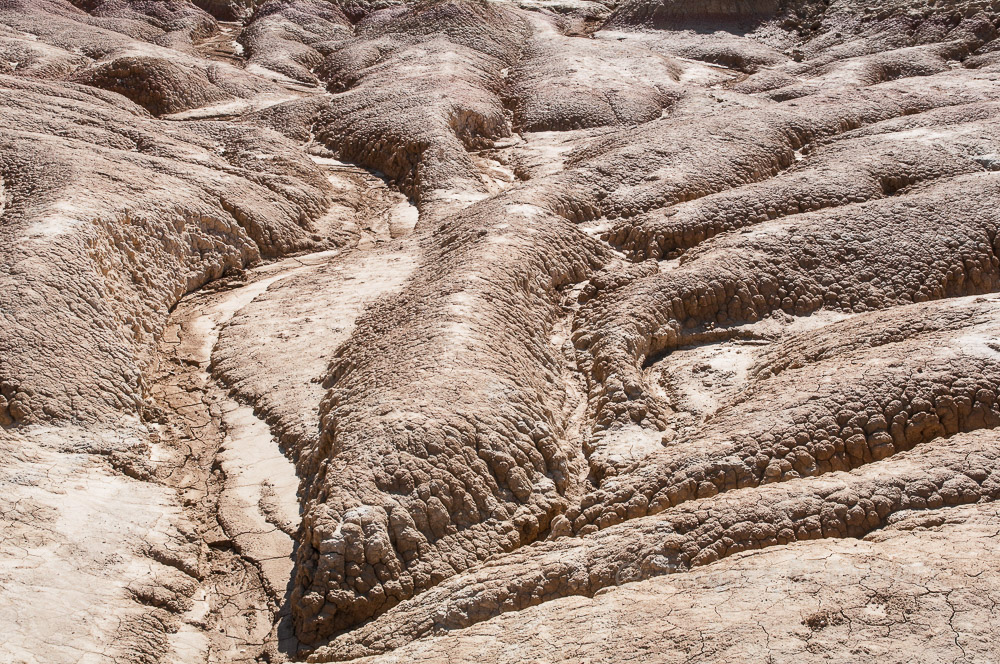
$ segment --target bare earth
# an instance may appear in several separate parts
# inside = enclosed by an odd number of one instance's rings
[[[978,0],[0,0],[0,664],[288,662],[612,663],[805,662],[1000,662],[1000,172],[1000,1]]]

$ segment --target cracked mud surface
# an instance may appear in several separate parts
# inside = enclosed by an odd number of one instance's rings
[[[776,662],[995,662],[998,657],[1000,492],[1000,3],[986,0],[610,0],[14,0],[0,3],[0,641],[0,662]]]

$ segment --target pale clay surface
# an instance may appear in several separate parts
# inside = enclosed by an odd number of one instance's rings
[[[419,0],[9,0],[0,2],[0,625],[0,663],[369,662],[989,662],[998,661],[1000,395],[1000,3],[990,0]]]

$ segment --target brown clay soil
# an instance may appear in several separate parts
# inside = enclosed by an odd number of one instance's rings
[[[0,0],[0,663],[427,662],[431,663],[998,662],[1000,657],[1000,374],[1000,3],[996,0],[40,0]]]

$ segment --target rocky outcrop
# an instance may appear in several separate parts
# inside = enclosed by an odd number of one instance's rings
[[[664,2],[655,3],[644,0],[635,0],[622,4],[610,18],[611,25],[632,25],[654,27],[660,29],[678,30],[710,27],[715,29],[732,26],[749,27],[765,19],[772,18],[779,8],[780,3],[776,0],[710,0],[701,2],[694,0],[668,0]]]

